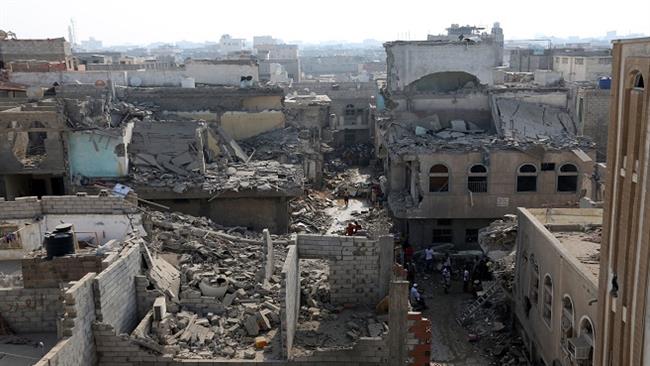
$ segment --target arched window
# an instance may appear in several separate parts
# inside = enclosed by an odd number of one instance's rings
[[[547,274],[544,279],[543,298],[542,316],[547,326],[551,327],[552,316],[553,298],[553,283],[551,277]]]
[[[471,166],[469,171],[467,183],[468,191],[476,193],[487,192],[488,185],[487,187],[488,172],[487,167],[482,164],[476,164]]]
[[[643,76],[640,72],[636,74],[634,82],[634,88],[640,89],[644,89],[645,88],[644,84],[644,80]]]
[[[531,164],[524,164],[519,167],[518,171],[517,180],[517,192],[537,192],[537,169],[535,165]]]
[[[578,184],[578,171],[577,167],[573,164],[568,163],[561,165],[558,171],[557,182],[557,192],[576,192]]]
[[[429,175],[429,192],[449,192],[449,171],[446,165],[438,164],[431,167]]]
[[[564,295],[562,302],[563,307],[562,311],[561,326],[561,345],[563,349],[567,349],[567,340],[574,336],[574,311],[573,302],[569,295]]]
[[[586,340],[590,341],[590,342],[593,347],[594,337],[594,331],[593,324],[589,318],[587,317],[583,317],[581,321],[580,328],[580,336],[584,336]]]

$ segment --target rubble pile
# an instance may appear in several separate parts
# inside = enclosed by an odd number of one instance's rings
[[[108,97],[87,97],[83,99],[63,98],[57,99],[70,127],[77,129],[116,128],[133,121],[153,120],[155,113],[145,107],[141,107],[125,102],[114,102]]]
[[[378,337],[387,331],[387,316],[377,316],[372,309],[358,308],[351,309],[340,305],[334,305],[330,303],[330,290],[328,282],[328,266],[325,260],[301,260],[301,305],[293,352],[294,356],[299,357],[309,356],[318,350],[324,350],[351,349],[360,337]]]
[[[291,126],[281,129],[272,130],[245,140],[240,143],[249,156],[253,156],[257,160],[276,160],[284,163],[301,164],[304,159],[304,155],[316,154],[319,146],[315,146],[316,141],[311,138],[311,132],[306,129],[300,129]]]
[[[468,341],[477,343],[480,348],[484,350],[488,350],[488,356],[493,359],[492,365],[527,365],[526,359],[523,351],[524,347],[522,339],[514,333],[514,328],[512,320],[509,296],[504,291],[497,291],[492,297],[476,310],[472,317],[470,322],[465,323],[464,326],[467,331]]]
[[[167,315],[153,326],[149,336],[163,346],[177,350],[177,357],[193,359],[232,358],[252,359],[260,357],[262,353],[280,353],[278,334],[280,322],[280,279],[279,275],[286,253],[284,240],[274,241],[274,273],[268,282],[264,281],[265,254],[263,249],[265,245],[261,235],[241,228],[225,228],[215,224],[206,218],[172,213],[150,212],[148,220],[151,224],[151,248],[160,253],[174,253],[178,255],[178,265],[180,269],[180,289],[177,300],[167,301]]]
[[[373,144],[369,143],[359,143],[357,144],[344,146],[342,150],[337,152],[337,155],[342,157],[343,162],[348,165],[368,165],[371,158],[373,158]]]
[[[509,254],[515,249],[518,229],[517,219],[517,215],[508,214],[502,219],[494,221],[488,226],[479,230],[478,240],[479,244],[484,252],[493,259],[497,260]]]
[[[246,163],[214,163],[206,165],[205,173],[193,172],[185,176],[180,176],[172,172],[162,171],[158,169],[137,167],[132,173],[132,180],[137,184],[157,188],[171,188],[178,193],[182,193],[191,189],[198,189],[212,193],[230,191],[236,192],[249,190],[262,192],[287,191],[294,189],[301,189],[303,182],[302,168],[296,165],[284,164],[272,161],[253,161]]]
[[[290,201],[291,217],[290,231],[297,233],[324,233],[333,221],[332,217],[327,214],[326,209],[336,206],[334,202],[323,193],[312,190],[310,190],[304,195],[296,198]]]

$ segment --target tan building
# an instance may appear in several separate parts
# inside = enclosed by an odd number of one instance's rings
[[[650,261],[650,221],[649,184],[650,142],[647,138],[650,124],[650,95],[647,84],[650,79],[650,38],[615,41],[613,45],[613,79],[607,164],[610,172],[606,185],[607,189],[605,202],[604,227],[598,305],[601,336],[596,338],[596,365],[646,365],[650,363],[650,329],[648,291],[648,265]]]
[[[588,81],[595,82],[601,77],[610,76],[612,68],[612,58],[609,54],[609,51],[584,51],[583,53],[555,54],[553,58],[553,70],[561,72],[565,81]]]
[[[535,365],[548,365],[579,366],[593,365],[594,347],[599,328],[596,322],[599,266],[598,259],[602,209],[530,209],[518,208],[518,221],[517,256],[514,293],[515,313],[518,328],[522,336],[530,362]]]

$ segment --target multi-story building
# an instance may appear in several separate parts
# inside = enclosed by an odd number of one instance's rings
[[[596,82],[599,78],[611,75],[612,63],[612,59],[609,50],[597,51],[585,51],[565,50],[565,52],[554,52],[553,61],[553,70],[561,72],[565,81],[587,81]]]
[[[513,288],[514,306],[517,327],[522,336],[529,361],[535,365],[549,365],[582,366],[593,365],[595,340],[600,337],[600,328],[596,322],[599,266],[600,230],[602,222],[602,209],[594,208],[569,209],[547,208],[530,209],[518,208],[518,225],[516,269]]]
[[[62,64],[65,68],[70,70],[74,68],[72,53],[70,44],[63,38],[55,38],[53,39],[6,39],[0,40],[0,69],[9,67],[12,62],[31,60],[40,61],[46,61],[50,63]]]
[[[648,298],[650,251],[650,206],[648,190],[650,186],[650,142],[647,138],[650,126],[650,92],[647,84],[650,79],[650,38],[613,41],[613,79],[607,164],[609,172],[606,187],[603,240],[601,250],[601,261],[598,302],[600,331],[596,338],[595,357],[597,365],[647,365],[650,361],[650,302]]]

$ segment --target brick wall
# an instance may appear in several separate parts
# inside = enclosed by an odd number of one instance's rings
[[[430,362],[431,346],[431,322],[427,319],[423,317],[421,313],[417,312],[409,312],[407,317],[408,331],[406,337],[406,347],[408,354],[408,365],[413,366],[429,366]]]
[[[13,331],[17,333],[42,332],[57,332],[57,319],[63,312],[63,307],[60,290],[58,288],[44,289],[4,288],[0,289],[0,314],[7,322]]]
[[[304,259],[328,259],[330,266],[330,273],[329,280],[331,291],[331,301],[336,304],[374,304],[382,298],[380,288],[384,287],[380,282],[380,246],[378,241],[360,237],[305,235],[298,235],[297,243],[299,258]]]
[[[596,148],[598,161],[605,161],[606,157],[609,116],[610,90],[593,89],[583,90],[580,96],[583,98],[583,134],[592,138],[596,144]]]
[[[63,257],[57,257],[47,260],[43,257],[25,258],[21,260],[24,288],[59,288],[60,282],[66,282],[75,281],[80,279],[90,272],[100,273],[104,267],[102,264],[104,257],[89,255],[71,255]]]
[[[64,292],[64,300],[65,312],[61,326],[61,332],[65,338],[59,341],[35,366],[61,366],[94,365],[97,359],[97,354],[92,329],[92,325],[95,319],[95,308],[93,296],[93,281],[96,277],[96,273],[87,273],[80,281],[72,282],[72,286]]]
[[[166,296],[163,292],[157,289],[149,289],[150,285],[149,279],[144,275],[136,275],[135,278],[135,285],[137,308],[137,318],[142,319],[152,308],[154,302],[156,298],[162,296]]]
[[[140,274],[142,257],[139,244],[133,244],[122,250],[120,257],[111,264],[94,279],[94,285],[95,303],[97,319],[100,322],[112,325],[118,333],[129,333],[134,329],[138,322],[137,312],[137,301],[134,276]]]
[[[37,197],[20,197],[13,201],[0,201],[0,219],[10,219],[25,218],[45,215],[50,214],[114,214],[135,213],[137,209],[128,201],[118,197],[106,196],[108,197],[92,196],[43,196],[39,201]]]
[[[297,245],[290,245],[288,250],[281,274],[280,307],[282,351],[284,357],[289,358],[292,348],[300,307],[300,274]]]

